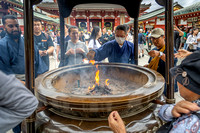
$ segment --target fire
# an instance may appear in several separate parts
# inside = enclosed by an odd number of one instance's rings
[[[99,70],[97,70],[95,78],[96,83],[94,84],[97,84],[99,87],[99,79],[100,81],[99,76]]]
[[[91,88],[89,85],[88,89],[89,91],[94,89],[95,87],[95,86],[94,84]]]
[[[91,88],[89,85],[88,90],[89,92],[95,89],[95,87],[99,86],[100,88],[100,78],[99,74],[100,72],[98,68],[98,64],[97,63],[96,68],[97,70],[95,76],[95,83]],[[107,88],[109,84],[108,81],[109,79],[106,79],[105,81],[105,85]],[[88,62],[94,65],[95,61],[94,60],[90,60],[92,61]]]
[[[93,66],[95,64],[95,60],[90,60],[89,63],[91,63]]]
[[[110,79],[106,79],[105,81],[105,85],[108,86],[109,85],[108,80]]]

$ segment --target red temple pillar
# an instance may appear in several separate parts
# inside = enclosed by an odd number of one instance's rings
[[[89,33],[90,29],[90,21],[89,20],[90,12],[91,11],[87,10],[85,12],[87,20],[87,30]]]
[[[102,17],[101,26],[102,30],[104,26],[104,17]]]
[[[146,30],[146,21],[142,23],[144,23],[143,31],[144,30]]]
[[[104,25],[104,21],[105,11],[103,9],[100,14],[102,18],[101,23],[101,27],[103,30]]]
[[[120,14],[119,13],[118,11],[115,11],[114,14],[115,17],[114,26],[118,26],[119,25],[118,21],[118,17],[116,17]]]
[[[87,17],[87,29],[88,33],[90,30],[90,26],[89,17]]]

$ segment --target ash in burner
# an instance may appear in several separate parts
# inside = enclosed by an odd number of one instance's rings
[[[112,93],[111,94],[111,89],[108,88],[108,86],[100,87],[102,86],[95,85],[94,89],[90,90],[86,95],[91,95],[95,94],[104,95],[111,95]]]

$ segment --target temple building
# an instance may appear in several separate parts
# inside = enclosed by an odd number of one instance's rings
[[[105,26],[108,29],[113,30],[115,26],[126,23],[127,22],[133,19],[131,18],[130,18],[126,10],[123,6],[114,4],[106,4],[100,3],[98,4],[81,4],[74,7],[69,17],[65,19],[65,22],[70,25],[74,25],[78,26],[81,30],[85,30],[90,31],[93,26],[98,26],[102,28]],[[58,6],[56,2],[56,1],[52,2],[49,2],[38,4],[37,7],[44,11],[58,16]],[[148,8],[152,5],[150,4],[141,4],[140,10],[140,14],[143,14],[145,10],[150,9]]]

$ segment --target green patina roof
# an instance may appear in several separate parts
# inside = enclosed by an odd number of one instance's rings
[[[161,8],[156,10],[155,10],[151,12],[144,14],[138,18],[138,21],[142,21],[150,19],[161,14],[165,12],[165,8]],[[126,23],[124,24],[130,24],[134,23],[134,20],[132,20]]]
[[[6,2],[10,2],[15,4],[18,5],[22,6],[23,8],[23,3],[19,1],[13,0],[6,0]]]
[[[139,21],[143,21],[149,19],[150,19],[161,14],[165,12],[165,8],[161,8],[156,10],[155,10],[151,12],[147,13],[143,15],[138,18]]]
[[[57,24],[61,23],[59,21],[59,19],[55,19],[48,16],[44,14],[37,12],[34,11],[33,15],[34,13],[34,17],[36,17],[36,18],[50,22],[52,22]],[[14,9],[18,11],[23,13],[23,10],[19,8],[14,7]]]
[[[186,14],[193,12],[195,12],[200,11],[200,2],[198,2],[190,6],[186,7],[183,8],[176,11],[174,11],[174,16],[176,16]],[[143,21],[154,17],[157,16],[159,18],[164,18],[165,16],[166,15],[162,15],[160,14],[164,13],[165,9],[164,8],[160,8],[160,9],[153,11],[149,13],[147,13],[138,18],[139,21]],[[125,24],[131,24],[135,21],[133,20],[130,21]]]
[[[55,19],[50,17],[45,14],[33,11],[35,12],[33,14],[35,15],[33,16],[39,19],[54,23],[59,24],[59,19]],[[7,2],[14,3],[15,4],[23,7],[23,3],[15,0],[6,0]],[[13,8],[18,11],[23,13],[23,9],[22,9],[15,7]]]
[[[200,2],[198,2],[192,5],[181,9],[174,12],[174,16],[176,16],[184,14],[188,14],[188,13],[200,11]]]

